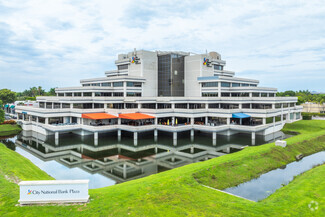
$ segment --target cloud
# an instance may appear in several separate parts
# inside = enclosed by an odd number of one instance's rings
[[[227,69],[236,71],[237,76],[260,79],[263,86],[277,87],[281,90],[290,89],[305,89],[325,91],[322,81],[325,67],[325,41],[324,36],[325,6],[322,1],[296,1],[292,0],[280,2],[268,1],[251,1],[247,0],[239,2],[234,0],[204,1],[111,1],[82,1],[78,0],[66,1],[15,0],[11,1],[0,1],[0,86],[20,91],[27,88],[40,85],[46,88],[79,85],[79,79],[104,76],[104,70],[115,69],[114,62],[118,53],[129,52],[134,48],[152,50],[180,50],[203,54],[206,50],[219,52],[227,62]]]

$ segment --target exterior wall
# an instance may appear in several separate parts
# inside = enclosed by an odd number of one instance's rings
[[[302,104],[303,108],[303,112],[312,113],[325,113],[325,104],[321,105],[322,104],[310,103],[304,103],[306,104]]]
[[[185,97],[201,97],[201,87],[196,78],[201,76],[201,56],[199,55],[194,55],[192,56],[186,56],[185,59],[185,73],[184,77],[185,77],[184,81]]]
[[[141,76],[143,76],[146,80],[146,81],[142,86],[142,96],[147,97],[156,97],[157,95],[157,81],[158,77],[157,72],[157,63],[158,61],[156,52],[154,52],[142,51],[141,66],[142,73]]]

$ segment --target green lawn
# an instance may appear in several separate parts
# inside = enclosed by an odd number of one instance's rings
[[[21,130],[21,127],[19,125],[3,124],[5,125],[0,125],[0,136],[7,136],[14,135],[18,134]]]
[[[25,180],[52,179],[49,176],[18,154],[8,149],[0,143],[0,216],[186,216],[314,216],[325,216],[325,164],[313,169],[299,176],[292,182],[261,202],[253,202],[232,196],[204,187],[200,183],[208,184],[214,187],[223,188],[239,183],[256,176],[271,169],[282,165],[294,160],[294,155],[301,153],[310,154],[325,149],[325,121],[300,121],[295,123],[286,125],[284,131],[295,131],[301,133],[287,140],[288,148],[275,147],[273,143],[255,147],[250,147],[238,152],[202,162],[189,165],[140,179],[104,188],[90,190],[91,202],[84,205],[62,206],[53,205],[16,207],[19,194],[18,186],[8,180],[15,180],[20,179]],[[317,201],[319,205],[318,209],[313,212],[307,206],[312,201]],[[5,178],[5,174],[10,177]]]

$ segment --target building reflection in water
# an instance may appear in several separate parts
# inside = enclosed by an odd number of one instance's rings
[[[59,144],[55,143],[55,139],[50,136],[46,136],[30,131],[23,131],[17,138],[15,142],[16,146],[31,154],[44,162],[55,161],[69,168],[79,168],[90,174],[100,174],[113,181],[109,185],[113,183],[119,183],[143,177],[192,163],[203,161],[241,150],[252,142],[249,135],[242,134],[238,134],[230,136],[218,136],[217,141],[213,141],[203,133],[196,136],[194,140],[185,134],[179,138],[177,146],[174,146],[171,136],[162,136],[157,142],[148,135],[143,135],[138,144],[134,146],[132,138],[125,134],[120,142],[114,135],[105,134],[99,136],[99,144],[94,147],[94,141],[92,136],[86,136],[82,137],[72,134],[66,134],[61,136]],[[265,137],[257,137],[253,145],[259,145],[277,139],[287,137],[281,131],[276,134]],[[66,179],[73,179],[67,171]],[[91,183],[96,189],[96,183]]]

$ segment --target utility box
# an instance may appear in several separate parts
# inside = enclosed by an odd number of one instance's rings
[[[286,147],[287,143],[286,141],[280,140],[276,140],[275,145],[277,146]]]

